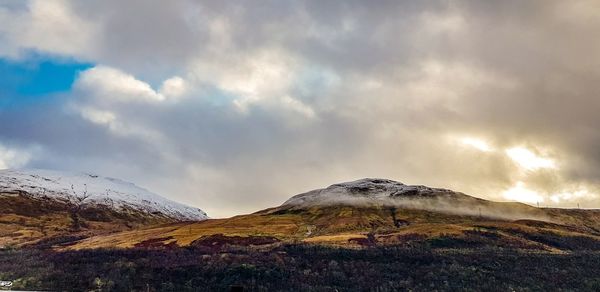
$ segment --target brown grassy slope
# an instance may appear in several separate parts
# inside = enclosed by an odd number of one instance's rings
[[[600,233],[595,231],[595,227],[600,221],[589,223],[591,219],[596,220],[597,213],[593,210],[589,213],[569,210],[549,210],[533,208],[536,216],[542,215],[548,221],[532,220],[513,220],[474,216],[468,216],[432,211],[383,207],[323,206],[321,207],[281,207],[264,210],[253,214],[237,216],[225,219],[212,219],[200,222],[179,223],[92,237],[81,241],[67,248],[72,249],[145,246],[151,242],[153,247],[171,244],[186,246],[216,235],[227,237],[273,237],[285,242],[301,242],[319,244],[331,244],[351,247],[388,244],[410,245],[416,243],[430,242],[441,246],[461,244],[474,247],[483,245],[523,249],[535,249],[557,252],[580,247],[595,246],[596,241],[600,242]],[[580,244],[574,246],[571,241]],[[563,237],[569,241],[562,242]]]
[[[118,212],[104,206],[85,206],[77,213],[81,223],[81,227],[75,230],[70,212],[73,207],[69,202],[59,201],[53,199],[32,197],[24,193],[16,194],[10,193],[0,193],[0,246],[18,246],[36,244],[40,244],[44,242],[60,242],[102,234],[128,230],[156,224],[174,222],[172,220],[158,216],[145,214],[134,210],[122,210]]]

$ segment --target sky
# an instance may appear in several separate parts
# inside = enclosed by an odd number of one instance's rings
[[[132,1],[2,0],[0,8],[0,168],[38,168],[89,172],[128,180],[171,199],[199,207],[213,217],[226,217],[279,205],[293,195],[340,182],[369,177],[389,178],[406,183],[448,188],[491,200],[518,201],[540,206],[600,208],[600,37],[600,1],[503,1],[246,1],[136,0]]]

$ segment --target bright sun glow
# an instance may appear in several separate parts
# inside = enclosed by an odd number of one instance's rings
[[[590,192],[586,189],[584,188],[569,192],[564,192],[553,194],[550,198],[553,202],[558,203],[562,202],[563,201],[570,201],[584,197],[588,196]]]
[[[488,143],[480,139],[472,138],[465,138],[461,139],[461,141],[463,145],[465,145],[469,146],[481,151],[485,152],[489,152],[493,150],[489,145]]]
[[[536,203],[543,202],[544,198],[536,192],[532,190],[526,188],[524,182],[518,182],[515,186],[507,190],[502,195],[507,199],[520,202],[531,203]]]
[[[552,169],[557,167],[554,160],[537,156],[536,154],[525,148],[521,147],[514,147],[506,150],[506,154],[514,161],[524,168],[528,170],[536,170],[542,168],[548,168]]]

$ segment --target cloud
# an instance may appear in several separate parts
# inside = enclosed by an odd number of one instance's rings
[[[522,147],[514,147],[506,150],[508,156],[522,167],[528,170],[535,170],[539,169],[548,168],[552,169],[557,167],[555,161],[549,158],[539,157],[534,153],[527,149]]]
[[[102,66],[98,66],[82,72],[74,85],[75,90],[82,92],[84,94],[92,94],[106,100],[112,100],[123,101],[134,100],[160,102],[166,100],[166,96],[153,90],[150,85],[137,79],[133,76],[113,68]],[[173,87],[173,81],[171,80],[171,87]]]
[[[533,204],[537,204],[544,201],[544,197],[539,194],[535,191],[526,188],[524,182],[517,182],[515,186],[505,191],[503,194],[506,199],[523,202]]]
[[[6,40],[0,52],[18,59],[22,51],[32,49],[57,53],[63,55],[88,56],[93,52],[92,41],[96,28],[93,23],[78,15],[67,0],[55,0],[49,1],[37,0],[28,2],[24,8],[22,3],[0,7],[0,19],[5,25],[0,30],[0,36]]]
[[[476,149],[480,151],[487,152],[493,151],[493,149],[486,141],[475,138],[466,137],[459,140],[464,145],[469,146]]]
[[[375,6],[359,1],[330,2],[314,1],[287,2],[271,1],[259,6],[233,2],[162,1],[111,1],[77,2],[64,0],[1,4],[0,55],[16,58],[27,56],[19,52],[30,49],[98,64],[80,74],[71,92],[25,107],[0,109],[0,137],[14,148],[41,144],[45,152],[32,158],[24,165],[92,171],[129,179],[171,197],[201,207],[216,217],[251,211],[281,203],[295,193],[361,177],[386,177],[409,183],[445,187],[488,198],[501,200],[512,199],[561,206],[599,207],[600,165],[599,100],[597,79],[600,74],[600,40],[594,37],[600,26],[595,19],[596,3],[587,1],[499,2],[428,1],[414,2],[385,1]]]
[[[187,82],[179,76],[174,76],[164,81],[162,85],[159,90],[160,95],[167,97],[178,97],[183,95],[187,93],[188,87]]]
[[[31,152],[13,148],[6,147],[0,143],[0,169],[14,168],[18,168],[23,166],[27,164],[31,158]]]

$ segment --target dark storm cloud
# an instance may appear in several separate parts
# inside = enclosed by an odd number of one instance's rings
[[[76,83],[75,90],[55,103],[1,112],[0,142],[6,145],[39,145],[45,154],[32,155],[31,165],[80,170],[84,168],[134,180],[171,197],[200,206],[216,216],[258,209],[284,201],[289,195],[343,180],[377,176],[455,189],[495,199],[506,199],[506,192],[517,187],[519,182],[545,199],[545,203],[569,206],[581,201],[588,207],[600,207],[596,194],[600,180],[599,90],[600,66],[600,10],[594,1],[421,1],[417,2],[383,1],[372,3],[361,1],[274,1],[249,4],[218,1],[142,1],[96,1],[92,2],[32,1],[28,10],[9,8],[0,11],[0,19],[13,24],[0,30],[1,53],[27,48],[67,55],[99,65],[100,70],[90,71]],[[512,160],[505,150],[516,147],[524,149],[534,159],[550,159],[557,163],[555,168],[525,169],[523,162]],[[476,149],[460,141],[467,136],[490,146]],[[42,21],[56,15],[62,21]],[[74,26],[81,29],[60,36]],[[168,84],[181,92],[168,91]]]

